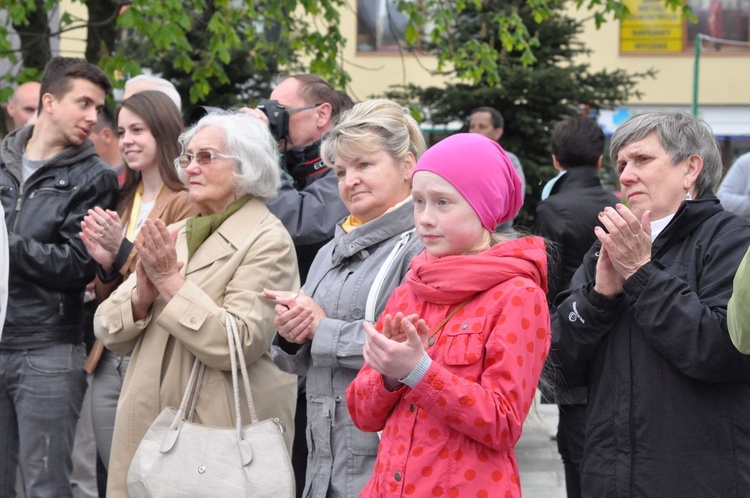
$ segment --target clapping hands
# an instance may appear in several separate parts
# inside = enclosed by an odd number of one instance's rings
[[[400,379],[408,376],[420,361],[428,346],[429,329],[425,321],[415,314],[407,316],[400,312],[393,316],[389,314],[383,317],[383,333],[378,332],[374,325],[368,321],[363,323],[366,335],[363,351],[365,362],[372,368],[385,376]]]
[[[595,234],[602,244],[601,250],[597,264],[595,290],[605,296],[612,297],[621,292],[624,282],[640,268],[651,260],[651,244],[650,211],[645,211],[640,221],[625,205],[619,204],[615,208],[608,207],[599,214],[599,219],[607,231],[599,227],[595,227]]]
[[[327,317],[324,310],[310,297],[301,290],[297,293],[264,289],[263,294],[265,298],[276,300],[277,304],[275,308],[276,316],[274,320],[274,324],[280,336],[290,343],[300,344],[313,339],[314,335],[321,320]]]

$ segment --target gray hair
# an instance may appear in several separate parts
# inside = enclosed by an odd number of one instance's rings
[[[360,103],[341,114],[335,125],[321,143],[321,157],[327,166],[333,167],[335,155],[350,159],[362,152],[373,152],[382,150],[398,161],[403,160],[410,151],[417,160],[425,150],[426,145],[418,124],[398,103],[384,99],[376,99]]]
[[[677,164],[695,154],[703,159],[703,168],[696,181],[696,199],[712,192],[721,179],[723,168],[719,147],[710,127],[705,121],[686,112],[673,110],[660,110],[638,114],[631,118],[616,130],[611,139],[610,158],[615,165],[619,154],[623,148],[646,137],[652,133],[656,133],[662,145],[671,158],[672,164]]]
[[[277,145],[267,126],[261,120],[239,112],[214,112],[205,116],[194,125],[180,135],[179,139],[183,153],[196,133],[202,129],[212,127],[223,131],[226,149],[225,153],[236,157],[237,170],[235,174],[237,181],[235,191],[241,195],[251,195],[265,201],[276,196],[279,190],[281,172]],[[178,176],[185,183],[185,169],[177,167]]]
[[[152,85],[151,90],[160,91],[169,97],[175,104],[178,110],[181,111],[182,105],[181,96],[172,82],[163,78],[151,75],[141,74],[126,80],[124,87],[125,93],[130,85],[140,82],[149,83]]]

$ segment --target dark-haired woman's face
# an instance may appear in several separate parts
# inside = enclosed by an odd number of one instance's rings
[[[119,113],[118,120],[119,148],[124,161],[128,167],[142,173],[158,166],[158,153],[156,141],[145,121],[138,115],[126,108],[122,108]]]

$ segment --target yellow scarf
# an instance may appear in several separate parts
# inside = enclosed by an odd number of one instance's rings
[[[346,233],[350,233],[354,229],[362,225],[364,223],[353,215],[349,215],[342,224],[342,228]]]

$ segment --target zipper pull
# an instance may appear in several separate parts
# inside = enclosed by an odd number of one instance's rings
[[[21,206],[24,192],[24,184],[22,183],[19,187],[18,196],[16,205],[15,210],[16,212],[20,211]]]

